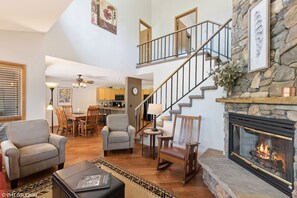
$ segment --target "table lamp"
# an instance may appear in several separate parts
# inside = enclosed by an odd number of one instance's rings
[[[153,118],[153,122],[154,122],[153,126],[152,131],[158,131],[158,129],[156,127],[156,115],[158,115],[162,113],[162,105],[160,104],[154,104],[150,103],[148,107],[148,109],[147,113],[150,114],[154,115]]]

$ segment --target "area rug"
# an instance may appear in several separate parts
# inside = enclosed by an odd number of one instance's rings
[[[89,162],[106,171],[112,173],[112,175],[116,177],[125,183],[125,197],[128,198],[140,198],[138,197],[145,198],[155,197],[168,198],[172,198],[176,197],[175,195],[150,182],[139,177],[106,160],[102,158],[98,158],[98,159],[90,161]],[[10,192],[11,197],[29,197],[52,198],[52,177],[50,176],[36,182],[20,187]]]

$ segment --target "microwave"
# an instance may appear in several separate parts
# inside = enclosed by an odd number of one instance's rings
[[[124,95],[120,94],[115,94],[115,100],[124,100]]]

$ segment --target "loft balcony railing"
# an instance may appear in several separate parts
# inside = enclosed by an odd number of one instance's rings
[[[189,55],[194,52],[199,48],[222,26],[217,23],[210,21],[205,21],[187,28],[179,30],[161,37],[152,40],[141,44],[137,46],[139,51],[139,58],[138,65],[148,64],[159,61],[170,60],[170,59],[184,56]],[[228,49],[226,47],[224,55],[230,49]],[[206,48],[212,49],[212,46],[206,46]]]
[[[225,62],[231,59],[231,20],[230,18],[225,24],[219,27],[217,31],[214,32],[212,36],[209,36],[207,41],[206,41],[179,67],[158,87],[144,100],[135,108],[135,115],[136,131],[139,132],[151,122],[152,117],[146,113],[147,109],[149,103],[157,103],[162,104],[163,113],[172,110],[172,107],[193,90],[199,86],[211,76],[211,70]],[[209,22],[205,23],[209,25]]]

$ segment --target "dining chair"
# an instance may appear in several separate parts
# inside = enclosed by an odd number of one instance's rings
[[[63,132],[63,126],[61,116],[61,107],[56,107],[55,109],[55,113],[57,117],[58,122],[57,131],[57,132],[55,133],[60,134]],[[58,132],[61,131],[61,133]]]
[[[70,134],[72,131],[73,125],[72,121],[69,121],[65,111],[63,107],[62,108],[61,107],[59,111],[60,113],[60,117],[62,124],[62,132],[66,131],[65,132],[66,135],[69,131]]]
[[[200,133],[201,116],[192,116],[178,115],[176,114],[175,116],[172,133],[172,136],[166,136],[158,137],[159,141],[158,145],[158,149],[157,170],[165,168],[173,163],[177,165],[183,166],[184,170],[184,174],[183,183],[185,183],[192,179],[199,170],[200,166],[198,163],[198,149]]]
[[[96,133],[98,136],[98,125],[99,111],[99,107],[97,106],[89,106],[87,112],[86,119],[84,120],[79,120],[79,135],[88,137],[91,133],[92,132]]]
[[[72,109],[72,105],[66,105],[62,106],[62,107],[66,115],[66,116],[68,120],[68,116],[69,118],[72,114],[73,110]]]

